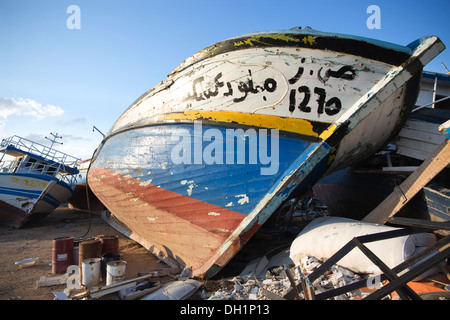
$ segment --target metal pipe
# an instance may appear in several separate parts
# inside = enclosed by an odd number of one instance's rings
[[[412,110],[412,114],[413,113],[426,107],[430,106],[448,99],[450,99],[450,96],[448,96],[446,97],[436,101],[434,101],[430,103],[416,108]]]

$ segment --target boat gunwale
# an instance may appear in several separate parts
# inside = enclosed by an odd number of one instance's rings
[[[213,57],[217,55],[233,51],[252,48],[283,47],[293,47],[314,49],[338,52],[361,57],[385,63],[392,65],[399,66],[407,60],[412,54],[415,48],[364,37],[342,34],[321,32],[310,29],[301,30],[296,32],[291,30],[285,30],[261,32],[247,34],[219,41],[195,53],[186,59],[169,74],[169,77],[205,59]],[[415,40],[410,45],[416,43],[420,44],[427,36]],[[317,39],[324,40],[329,43],[321,43],[317,45]],[[398,58],[392,54],[399,54]],[[311,44],[314,39],[315,45]]]

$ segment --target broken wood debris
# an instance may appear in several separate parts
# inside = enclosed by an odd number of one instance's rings
[[[37,282],[37,287],[43,287],[59,285],[66,284],[67,282],[68,276],[67,274],[63,274],[65,275],[51,277],[43,276],[41,276],[39,280]]]
[[[446,139],[419,167],[399,186],[400,193],[396,190],[390,195],[377,207],[364,218],[363,221],[383,224],[389,218],[395,215],[405,204],[434,178],[439,173],[450,163],[450,140]]]
[[[145,281],[135,286],[128,288],[119,290],[119,296],[120,300],[134,300],[146,295],[147,295],[157,290],[161,287],[161,283],[160,282],[156,283],[148,281]]]

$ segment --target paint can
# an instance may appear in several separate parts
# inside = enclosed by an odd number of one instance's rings
[[[82,265],[81,269],[82,275],[82,280],[81,282],[83,286],[89,287],[98,284],[100,281],[101,269],[100,271],[101,265],[101,259],[99,258],[90,258],[82,261]]]
[[[121,258],[122,254],[116,253],[106,253],[102,255],[102,260],[101,264],[102,272],[102,280],[105,281],[106,281],[107,263],[113,261],[117,261],[121,260]]]
[[[98,239],[100,239],[102,246],[102,254],[111,253],[118,253],[119,251],[119,245],[118,236],[102,236]]]
[[[53,239],[52,250],[52,273],[59,274],[66,273],[67,267],[73,264],[73,257],[74,239],[71,237],[61,237]]]
[[[92,240],[89,240],[83,241],[79,243],[79,266],[81,267],[83,260],[91,258],[100,258],[101,256],[101,244],[100,240],[94,240],[96,239]]]
[[[106,286],[118,283],[124,280],[125,280],[126,266],[127,263],[124,261],[112,261],[107,263],[107,267]]]

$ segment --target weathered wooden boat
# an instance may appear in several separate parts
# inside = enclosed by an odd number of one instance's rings
[[[437,36],[424,37],[407,46],[403,46],[352,36],[321,32],[310,29],[295,28],[290,30],[254,33],[222,41],[200,51],[183,62],[162,82],[136,100],[113,125],[95,153],[88,174],[88,185],[111,213],[108,222],[168,263],[192,267],[194,275],[210,277],[224,267],[228,262],[283,202],[304,192],[325,172],[331,172],[368,156],[378,149],[396,133],[415,101],[423,65],[445,48]]]
[[[29,221],[36,220],[44,217],[67,200],[72,194],[78,171],[75,164],[79,159],[52,148],[57,137],[55,134],[50,147],[41,144],[18,136],[13,136],[2,140],[0,147],[1,156],[0,163],[0,223],[13,227],[19,228]],[[7,155],[14,157],[13,160],[7,160]]]

